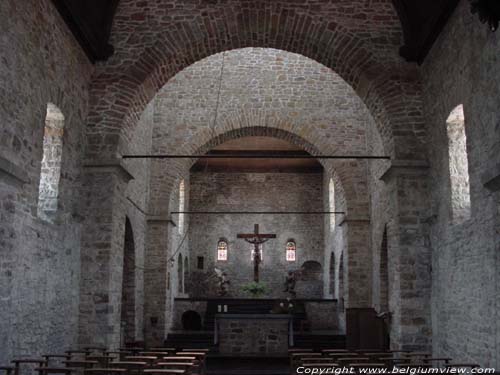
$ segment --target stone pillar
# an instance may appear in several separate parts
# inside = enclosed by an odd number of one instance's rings
[[[494,259],[496,267],[495,281],[496,295],[495,307],[496,319],[495,318],[496,325],[495,329],[496,335],[496,352],[493,364],[495,368],[500,368],[500,163],[491,169],[491,171],[483,176],[482,179],[485,187],[492,192],[496,206],[494,227],[496,231],[492,234],[495,240],[495,259]]]
[[[79,345],[99,345],[115,348],[119,347],[121,343],[121,298],[126,207],[125,193],[128,182],[133,178],[117,160],[84,163],[84,194],[82,204],[82,208],[84,220],[82,234],[80,296],[79,329]]]
[[[0,156],[0,273],[0,315],[3,319],[0,319],[0,363],[6,363],[19,353],[14,353],[13,347],[18,335],[15,331],[19,329],[13,324],[12,317],[16,312],[15,306],[20,303],[23,304],[28,302],[24,300],[15,300],[13,291],[20,288],[16,283],[16,267],[18,253],[17,244],[23,241],[22,232],[20,229],[27,220],[20,213],[20,206],[16,198],[19,194],[29,182],[29,176],[24,170],[7,159]]]
[[[428,165],[425,161],[413,160],[395,160],[381,178],[388,185],[391,205],[389,209],[391,219],[387,226],[388,234],[389,309],[392,314],[391,331],[391,348],[396,349],[423,350],[428,352],[431,348],[431,283],[432,279],[431,270],[431,252],[428,239],[429,238],[427,221],[430,216],[430,207],[428,185]]]
[[[167,276],[169,271],[168,256],[168,248],[169,232],[172,222],[169,218],[160,216],[156,217],[149,217],[147,223],[147,245],[145,253],[145,271],[144,278],[145,298],[144,313],[145,319],[144,323],[145,329],[144,333],[146,344],[151,347],[157,346],[162,346],[165,338],[166,338],[169,309],[168,292],[167,288],[168,284]]]
[[[344,278],[344,302],[346,308],[369,307],[371,302],[372,279],[371,277],[372,273],[371,269],[372,265],[370,243],[370,219],[358,219],[346,217],[340,224],[344,232],[345,249],[344,250],[344,271],[346,274]]]

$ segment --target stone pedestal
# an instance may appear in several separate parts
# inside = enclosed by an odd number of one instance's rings
[[[215,339],[219,346],[220,354],[241,355],[287,355],[289,344],[289,340],[293,339],[293,334],[291,320],[291,315],[281,314],[216,314],[216,332]]]

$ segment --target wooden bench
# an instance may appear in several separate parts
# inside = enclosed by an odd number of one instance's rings
[[[150,365],[158,361],[161,357],[153,356],[127,356],[129,357],[125,357],[125,362],[131,362],[129,361],[136,362],[145,362],[149,365]]]
[[[0,372],[5,372],[6,375],[12,375],[12,373],[13,373],[15,369],[14,367],[6,366],[1,366],[0,368]]]
[[[342,366],[351,366],[355,364],[360,364],[373,362],[372,358],[366,357],[362,357],[358,356],[356,357],[355,357],[336,358],[337,362]]]
[[[175,362],[171,361],[173,362],[160,362],[154,365],[153,368],[164,369],[176,369],[185,370],[185,374],[192,374],[194,369],[197,365],[193,362]]]
[[[45,359],[31,359],[28,358],[24,359],[15,359],[10,362],[14,364],[14,375],[19,375],[20,373],[20,368],[21,364],[26,364],[37,365],[37,367],[45,367],[49,364],[48,363]]]
[[[84,374],[87,375],[119,375],[127,373],[127,369],[117,368],[94,368],[90,369],[84,369]]]
[[[423,363],[441,362],[443,362],[446,364],[451,363],[449,362],[453,359],[444,357],[442,358],[432,358],[426,357],[422,359]]]
[[[465,363],[449,363],[444,367],[449,368],[480,368],[480,366],[479,364]]]
[[[69,375],[74,372],[78,371],[81,369],[62,367],[38,367],[33,370],[37,372],[38,372],[39,375],[58,374]]]
[[[91,368],[100,364],[96,361],[82,360],[70,360],[68,361],[62,361],[62,362],[66,367],[75,368]]]
[[[134,361],[116,361],[118,362],[113,362],[109,364],[110,368],[126,369],[127,374],[128,373],[137,373],[141,372],[148,367],[148,363],[146,362]]]

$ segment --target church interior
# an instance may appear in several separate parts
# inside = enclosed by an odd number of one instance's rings
[[[363,369],[457,369],[493,374],[500,365],[500,129],[500,3],[496,0],[22,0],[1,0],[0,9],[0,375],[233,374],[285,375],[347,366],[361,374]]]

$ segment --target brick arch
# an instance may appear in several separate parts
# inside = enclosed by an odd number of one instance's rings
[[[290,130],[271,126],[247,126],[243,123],[239,123],[241,127],[235,128],[233,123],[226,123],[224,128],[219,129],[217,134],[199,134],[189,140],[189,145],[179,147],[186,153],[194,155],[204,154],[219,145],[230,140],[250,136],[265,136],[277,138],[288,142],[303,149],[312,155],[326,154],[311,142]],[[339,207],[354,217],[368,217],[368,202],[367,177],[363,162],[355,162],[324,160],[319,160],[328,175],[334,177],[337,185],[341,203]],[[151,196],[150,210],[160,207],[166,207],[171,195],[175,190],[175,185],[179,179],[188,174],[191,167],[197,159],[178,159],[169,165],[170,178],[165,178],[165,173],[163,168],[161,174],[163,194]],[[158,176],[152,172],[153,185],[160,185],[153,180]]]
[[[387,56],[375,56],[368,42],[356,36],[354,32],[338,23],[327,20],[317,21],[307,14],[290,11],[283,14],[276,28],[266,25],[259,27],[258,13],[249,13],[242,17],[235,9],[230,9],[236,13],[222,12],[220,22],[201,28],[194,26],[193,22],[187,22],[147,37],[154,40],[150,47],[141,52],[141,56],[128,65],[120,63],[120,53],[93,82],[88,125],[88,157],[100,157],[114,155],[121,136],[126,145],[128,129],[134,127],[146,105],[167,81],[181,70],[199,60],[219,52],[247,47],[268,47],[300,54],[315,60],[338,73],[346,82],[350,84],[367,106],[375,119],[383,140],[386,152],[394,154],[421,154],[420,142],[416,142],[414,134],[424,133],[420,104],[420,88],[415,70],[411,66],[392,61],[387,62]],[[413,142],[407,142],[398,147],[394,143],[393,134],[398,130]],[[314,26],[301,31],[297,31],[298,20],[305,23],[312,22]]]

